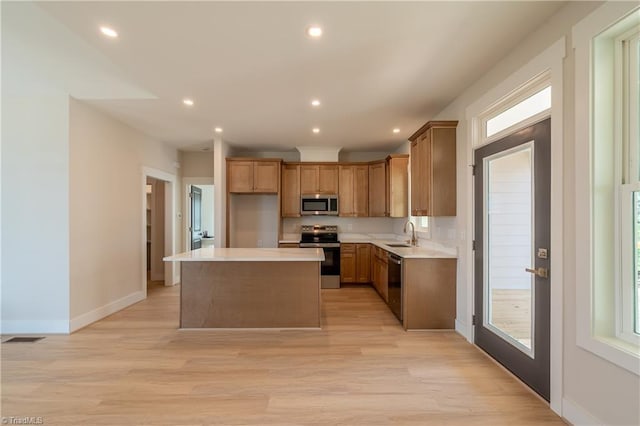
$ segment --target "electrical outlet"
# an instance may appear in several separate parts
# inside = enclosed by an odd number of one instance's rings
[[[257,239],[257,247],[259,247],[259,248],[263,247],[263,240],[259,239],[258,241]]]
[[[353,225],[350,223],[347,224],[347,229],[348,231],[352,231]]]

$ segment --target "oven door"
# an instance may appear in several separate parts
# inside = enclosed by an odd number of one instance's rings
[[[340,276],[340,249],[339,245],[336,247],[323,247],[325,259],[321,264],[321,275],[326,276]]]
[[[299,245],[300,248],[322,248],[325,258],[325,260],[321,262],[321,276],[340,276],[340,243],[319,243],[301,242]]]

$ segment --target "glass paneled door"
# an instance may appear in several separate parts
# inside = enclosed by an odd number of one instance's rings
[[[549,400],[549,319],[550,203],[550,118],[475,150],[475,343],[519,377],[545,399]]]

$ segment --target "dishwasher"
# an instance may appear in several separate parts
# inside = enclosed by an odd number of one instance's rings
[[[402,275],[402,258],[392,253],[388,253],[388,304],[391,310],[398,319],[402,322],[403,318],[402,311],[403,304],[402,300],[403,298]]]

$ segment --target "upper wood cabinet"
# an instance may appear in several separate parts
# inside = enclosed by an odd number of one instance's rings
[[[266,160],[260,159],[252,160],[227,158],[227,187],[229,193],[278,193],[280,184],[280,160]]]
[[[385,217],[387,212],[386,207],[387,188],[386,179],[386,161],[381,161],[369,165],[369,217]]]
[[[338,194],[338,165],[305,164],[300,166],[300,194]]]
[[[300,207],[301,203],[300,198],[300,165],[283,164],[282,169],[282,173],[281,200],[282,204],[281,217],[300,217]]]
[[[387,157],[386,161],[375,162],[369,165],[369,216],[372,217],[408,217],[408,167],[409,155],[404,155],[395,154]]]
[[[411,215],[416,216],[456,216],[456,131],[457,121],[432,121],[427,123],[409,138],[411,142]]]
[[[368,165],[339,165],[339,216],[356,217],[368,216],[368,197],[369,177],[368,175],[369,169]]]

